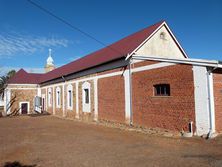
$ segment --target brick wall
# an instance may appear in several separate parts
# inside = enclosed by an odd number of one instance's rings
[[[100,79],[98,81],[98,118],[100,119],[112,121],[116,122],[125,123],[125,105],[124,81],[124,77],[119,75],[120,76],[116,76]]]
[[[132,74],[133,111],[133,121],[134,125],[149,127],[156,127],[173,130],[180,131],[183,129],[188,131],[188,123],[191,121],[195,122],[194,94],[194,88],[192,66],[188,65],[175,65],[173,66],[165,67],[157,69],[146,71],[137,72]],[[158,84],[163,84],[165,83],[170,84],[171,94],[169,97],[158,97],[154,96],[154,90],[153,85]]]
[[[17,89],[13,89],[12,91],[11,89],[11,100],[13,100],[12,106],[11,107],[11,114],[12,112],[14,113],[18,113],[20,108],[19,103],[20,102],[29,102],[30,108],[30,113],[34,113],[34,98],[37,94],[37,89],[19,89],[21,90]]]
[[[141,61],[139,62],[135,62],[132,64],[132,68],[140,67],[148,65],[150,65],[155,64],[160,62],[154,61]]]
[[[215,121],[216,131],[221,132],[222,132],[222,74],[213,74],[214,91],[214,95],[215,107]]]

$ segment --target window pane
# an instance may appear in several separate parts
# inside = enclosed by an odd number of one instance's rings
[[[85,103],[88,104],[89,102],[89,89],[84,89],[85,93]]]
[[[154,92],[155,96],[170,96],[170,85],[168,84],[157,84],[159,85],[154,85]]]
[[[57,95],[57,103],[59,107],[60,104],[60,92],[58,90]]]
[[[71,90],[68,91],[69,97],[69,107],[73,106],[72,105],[71,103],[72,99]]]

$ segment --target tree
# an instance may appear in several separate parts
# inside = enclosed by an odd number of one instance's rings
[[[7,88],[7,83],[9,79],[15,75],[16,71],[14,70],[10,70],[5,76],[1,76],[0,79],[0,100],[4,98],[4,93],[6,86]]]
[[[16,72],[15,70],[11,70],[7,73],[7,77],[8,79],[14,76]]]

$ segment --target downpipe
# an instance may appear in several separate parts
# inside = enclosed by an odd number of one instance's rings
[[[216,67],[211,70],[208,70],[207,73],[207,79],[208,93],[209,109],[209,118],[210,128],[206,138],[209,139],[216,137],[218,135],[215,132],[215,116],[214,111],[215,113],[214,104],[214,98],[212,80],[213,80],[212,76],[213,74],[212,72],[216,69],[218,68]]]

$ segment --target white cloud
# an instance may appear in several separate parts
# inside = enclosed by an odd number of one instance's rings
[[[57,47],[67,47],[70,41],[66,39],[62,38],[51,37],[49,38],[45,37],[41,37],[26,35],[13,32],[9,32],[11,33],[3,33],[5,34],[0,33],[0,58],[9,58],[17,55],[18,54],[34,54],[35,52],[43,50],[44,48]]]

